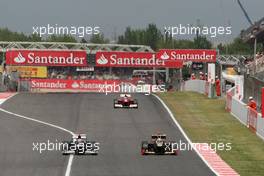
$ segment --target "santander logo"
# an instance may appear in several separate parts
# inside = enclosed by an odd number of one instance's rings
[[[20,52],[19,52],[18,56],[14,58],[14,62],[17,63],[24,63],[26,61],[25,56],[24,58]]]
[[[79,88],[79,84],[76,82],[75,82],[70,86],[73,88]]]
[[[168,54],[166,53],[168,52],[164,52],[161,56],[160,58],[164,60],[166,60],[170,58]]]
[[[104,65],[108,63],[108,59],[106,59],[104,55],[103,56],[103,53],[97,61],[98,64],[103,65]]]

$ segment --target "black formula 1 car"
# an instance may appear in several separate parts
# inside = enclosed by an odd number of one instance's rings
[[[166,134],[155,134],[151,136],[151,140],[150,142],[146,141],[143,141],[141,147],[141,154],[144,155],[149,155],[147,154],[154,155],[178,155],[178,149],[174,147],[175,142],[170,141],[166,141]]]
[[[132,98],[130,94],[120,94],[120,97],[118,99],[114,99],[114,108],[138,108],[138,104],[137,100]]]
[[[74,134],[71,141],[66,141],[62,142],[62,154],[65,155],[71,154],[80,155],[97,155],[99,150],[99,143],[92,141],[87,141],[86,134]]]

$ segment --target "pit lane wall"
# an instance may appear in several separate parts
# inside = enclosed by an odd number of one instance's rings
[[[243,101],[239,100],[239,96],[236,93],[236,87],[234,87],[227,91],[226,98],[226,107],[227,111],[231,113],[234,117],[247,127],[254,133],[264,140],[264,118],[262,118],[262,115],[253,109],[248,107]],[[182,86],[181,90],[184,91],[191,91],[199,93],[208,95],[209,98],[211,93],[212,94],[210,90],[212,90],[212,85],[208,84],[208,82],[201,80],[188,80],[183,83]]]
[[[19,91],[38,92],[86,92],[109,93],[145,93],[160,92],[165,91],[165,85],[136,84],[133,80],[82,80],[60,79],[21,79],[19,82]]]

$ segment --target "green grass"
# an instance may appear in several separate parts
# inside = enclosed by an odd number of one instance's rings
[[[183,128],[192,141],[200,143],[204,142],[209,143],[231,143],[232,150],[228,151],[216,151],[220,156],[224,160],[241,175],[250,176],[264,176],[264,142],[258,137],[250,131],[231,115],[225,111],[225,101],[222,99],[209,99],[205,96],[194,92],[169,92],[159,95],[169,107],[174,114],[177,120]]]

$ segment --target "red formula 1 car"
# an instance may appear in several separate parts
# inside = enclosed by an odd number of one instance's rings
[[[120,94],[120,97],[118,99],[114,99],[114,108],[138,108],[138,104],[137,100],[132,98],[130,94]]]
[[[166,141],[166,134],[161,134],[157,133],[159,134],[153,134],[151,137],[151,141],[143,141],[141,147],[141,154],[144,155],[178,155],[178,149],[173,147],[176,147],[174,146],[175,142],[170,141]]]

